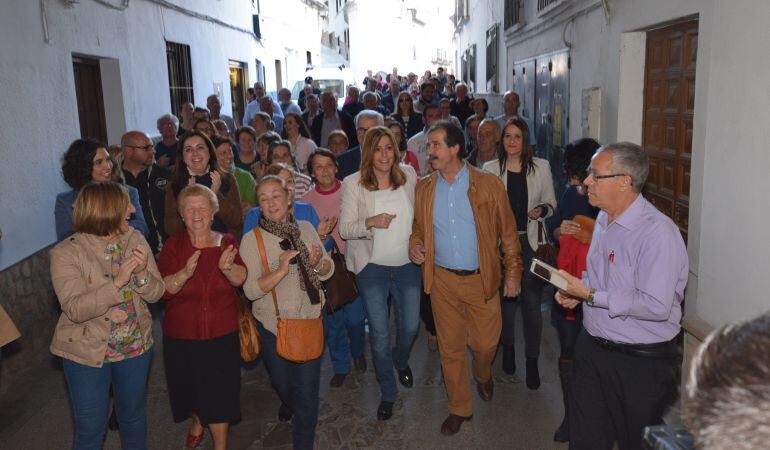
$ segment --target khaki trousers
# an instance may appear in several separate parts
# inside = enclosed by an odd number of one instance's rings
[[[435,265],[431,299],[437,334],[444,379],[449,401],[448,409],[451,414],[467,417],[473,412],[470,380],[468,374],[467,345],[473,350],[473,361],[472,368],[474,377],[477,381],[486,382],[491,378],[491,366],[498,345],[501,332],[501,315],[499,294],[485,302],[481,275],[460,276]]]

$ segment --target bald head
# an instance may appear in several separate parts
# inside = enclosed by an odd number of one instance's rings
[[[127,170],[141,170],[152,165],[154,161],[155,150],[149,137],[146,133],[134,130],[126,133],[121,137],[121,142],[122,152],[124,156],[123,165]]]

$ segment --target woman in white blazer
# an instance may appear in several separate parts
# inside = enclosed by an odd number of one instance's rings
[[[406,387],[413,386],[413,377],[408,362],[412,346],[418,330],[421,288],[421,270],[408,259],[408,246],[414,213],[414,193],[417,177],[413,167],[400,164],[399,150],[392,132],[387,128],[380,126],[367,130],[361,150],[361,170],[345,178],[342,187],[342,204],[339,222],[340,235],[346,242],[346,260],[348,268],[355,273],[369,325],[371,350],[377,378],[381,391],[381,402],[377,411],[378,420],[388,420],[392,415],[392,409],[398,393],[393,368],[398,371],[399,382]],[[396,322],[396,345],[392,350],[390,345],[388,294],[390,294]]]
[[[519,118],[511,118],[503,127],[498,158],[488,162],[483,166],[484,170],[499,176],[506,188],[513,212],[517,222],[525,271],[522,276],[522,289],[518,299],[501,297],[502,322],[503,368],[506,373],[511,374],[515,373],[514,332],[514,322],[517,305],[521,303],[524,333],[526,364],[526,383],[529,389],[536,389],[541,385],[537,363],[539,355],[542,330],[542,318],[540,305],[543,283],[530,273],[529,268],[537,246],[538,234],[538,224],[552,215],[556,207],[553,181],[549,163],[545,159],[536,158],[528,147],[530,130],[525,122]]]

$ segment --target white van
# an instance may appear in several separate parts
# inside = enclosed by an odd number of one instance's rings
[[[308,75],[313,78],[314,89],[318,89],[321,92],[331,91],[335,92],[338,98],[338,106],[342,107],[345,99],[347,86],[355,84],[355,80],[351,69],[347,68],[342,68],[332,67],[330,68],[316,68],[306,71],[301,79],[296,81],[292,89],[292,99],[296,102],[305,84],[304,80]]]

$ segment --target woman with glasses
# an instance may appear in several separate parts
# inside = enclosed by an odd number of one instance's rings
[[[215,135],[218,133],[214,125],[210,120],[206,119],[199,119],[195,122],[194,129],[203,133],[211,139]]]
[[[296,220],[291,210],[292,202],[291,194],[282,178],[266,174],[257,185],[257,196],[261,213],[257,227],[242,238],[241,255],[249,272],[243,289],[247,297],[253,301],[252,309],[261,338],[261,354],[272,383],[282,402],[279,412],[279,420],[292,420],[293,449],[313,449],[318,418],[321,357],[301,363],[293,362],[283,358],[276,350],[276,337],[278,333],[277,309],[281,319],[319,319],[325,299],[321,283],[333,274],[333,262],[326,252],[313,225],[303,220]]]
[[[212,229],[221,233],[229,232],[236,236],[240,236],[243,215],[240,196],[236,180],[231,173],[218,170],[214,145],[207,135],[200,131],[194,130],[182,136],[180,143],[181,157],[177,162],[171,181],[166,187],[165,206],[165,230],[169,237],[185,230],[185,225],[183,219],[179,213],[177,198],[182,189],[189,185],[200,184],[211,189],[217,197],[219,208],[213,219]]]
[[[424,126],[421,114],[414,111],[413,102],[412,97],[406,92],[402,92],[398,95],[394,113],[393,111],[392,117],[402,125],[406,131],[406,140],[407,140],[423,130]]]
[[[549,163],[545,159],[535,158],[529,147],[529,130],[527,124],[520,118],[509,119],[503,127],[498,158],[486,163],[482,168],[500,177],[508,193],[508,197],[518,229],[524,267],[528,269],[538,245],[538,228],[544,224],[545,219],[553,215],[557,203],[555,197],[553,182]],[[517,301],[513,298],[501,297],[502,322],[503,370],[508,374],[515,373],[514,332],[514,321],[517,307],[521,303],[524,333],[526,364],[526,384],[529,389],[538,389],[540,385],[538,362],[542,330],[542,316],[540,306],[543,283],[528,270],[524,271],[522,278],[522,289]]]
[[[381,401],[377,410],[378,420],[387,420],[391,417],[398,392],[394,370],[398,371],[398,380],[404,387],[412,388],[413,377],[409,364],[411,349],[418,330],[422,281],[420,268],[411,262],[408,255],[408,246],[414,213],[414,192],[418,176],[411,166],[400,164],[400,155],[392,131],[382,126],[375,126],[366,132],[361,150],[361,170],[345,178],[342,185],[342,206],[340,216],[340,236],[347,241],[345,255],[348,268],[355,273],[369,326],[372,357],[381,393]],[[391,306],[394,310],[396,335],[395,348],[391,347],[389,313]],[[389,306],[389,294],[392,301]]]

